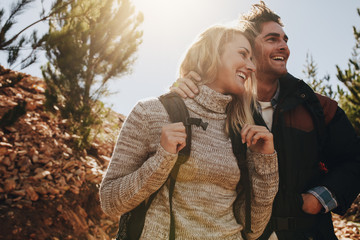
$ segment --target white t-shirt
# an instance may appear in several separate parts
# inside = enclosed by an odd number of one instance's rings
[[[273,107],[271,103],[272,102],[266,102],[258,101],[261,107],[261,114],[266,124],[269,129],[270,131],[272,127],[273,113]]]

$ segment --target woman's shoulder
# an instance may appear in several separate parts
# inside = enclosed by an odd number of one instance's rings
[[[163,108],[162,104],[159,99],[158,97],[150,97],[148,98],[142,99],[138,101],[135,105],[133,109],[138,109],[138,110],[147,112],[150,111],[150,112],[154,110]]]
[[[136,103],[131,112],[130,115],[134,114],[138,115],[142,115],[144,117],[153,119],[158,117],[162,118],[167,117],[167,113],[164,107],[160,101],[158,97],[151,97],[149,98],[141,99]]]

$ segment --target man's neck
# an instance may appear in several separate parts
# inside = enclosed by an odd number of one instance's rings
[[[278,79],[276,78],[269,78],[258,76],[257,77],[257,97],[259,101],[267,102],[271,101],[272,97],[275,95],[278,85]]]

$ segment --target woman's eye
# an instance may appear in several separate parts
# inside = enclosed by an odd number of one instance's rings
[[[247,53],[243,51],[241,51],[238,53],[244,57],[248,56],[247,55]]]

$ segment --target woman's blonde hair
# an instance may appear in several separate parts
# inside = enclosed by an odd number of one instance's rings
[[[241,34],[248,39],[253,49],[254,45],[254,37],[257,34],[249,33],[249,29],[253,29],[252,25],[249,22],[243,21],[234,26],[219,25],[215,25],[207,29],[199,35],[194,43],[189,48],[186,53],[180,66],[180,76],[186,76],[190,71],[194,71],[200,75],[202,80],[196,84],[203,85],[213,82],[217,76],[218,68],[221,63],[221,56],[224,50],[224,45],[233,40],[236,34]],[[252,115],[256,98],[256,83],[254,73],[246,82],[245,87],[246,91],[241,96],[234,96],[227,108],[226,132],[229,133],[230,127],[239,132],[242,125],[246,123],[253,124],[254,122]]]

